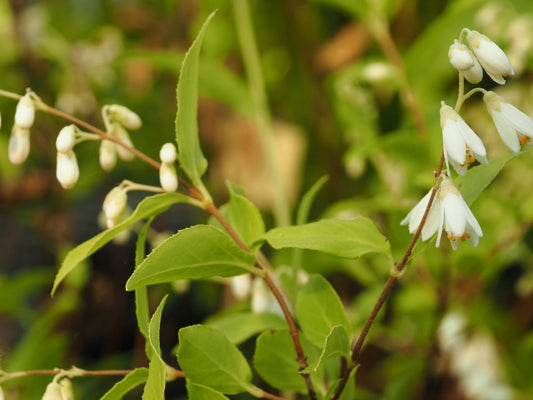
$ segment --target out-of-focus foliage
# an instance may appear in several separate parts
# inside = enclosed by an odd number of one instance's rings
[[[509,55],[516,73],[503,88],[484,78],[482,86],[497,92],[532,116],[533,4],[530,0],[368,1],[385,16],[403,61],[407,82],[418,102],[428,130],[418,133],[402,96],[404,73],[389,61],[373,36],[372,7],[361,0],[250,1],[273,124],[276,151],[294,214],[301,195],[326,173],[330,179],[314,197],[307,223],[320,218],[371,218],[385,237],[397,262],[412,237],[399,223],[432,184],[442,145],[439,115],[440,100],[455,103],[458,76],[447,60],[448,48],[463,27],[479,30],[501,45]],[[142,116],[143,128],[131,136],[135,146],[156,159],[161,144],[175,138],[176,82],[183,57],[207,16],[218,9],[204,36],[198,64],[199,93],[198,118],[201,144],[209,163],[207,184],[219,205],[230,199],[224,211],[235,222],[231,204],[246,204],[251,223],[240,225],[249,246],[272,225],[273,190],[252,116],[253,111],[230,2],[219,0],[103,1],[55,0],[43,2],[0,1],[0,88],[20,93],[29,86],[49,103],[101,127],[100,106],[113,103],[124,104]],[[484,141],[492,165],[467,176],[460,187],[485,233],[476,248],[463,244],[453,253],[447,244],[436,250],[433,241],[415,245],[413,262],[374,325],[350,394],[356,399],[454,399],[471,398],[532,398],[533,322],[533,155],[527,152],[512,158],[500,141],[480,97],[473,96],[465,105],[463,116]],[[123,289],[133,270],[134,239],[108,244],[69,275],[54,298],[48,297],[54,277],[67,250],[102,231],[96,222],[106,191],[125,177],[157,185],[157,172],[140,162],[123,163],[112,173],[104,173],[96,163],[97,145],[88,142],[77,149],[81,177],[76,187],[65,193],[55,181],[55,138],[62,121],[40,114],[32,131],[32,152],[25,166],[13,166],[0,156],[0,231],[3,257],[0,266],[0,368],[7,371],[76,366],[95,369],[147,366],[141,333],[137,333],[132,296]],[[226,285],[210,281],[192,283],[187,292],[178,287],[155,317],[162,318],[161,341],[153,350],[172,366],[178,328],[205,320],[230,338],[223,345],[256,366],[259,379],[278,384],[284,379],[268,357],[270,346],[289,346],[287,331],[261,334],[254,352],[251,336],[282,325],[274,314],[251,314],[249,300],[237,302]],[[353,332],[360,331],[388,276],[389,266],[383,254],[370,254],[355,260],[314,252],[309,245],[297,250],[272,251],[274,267],[297,263],[305,272],[325,274],[342,299]],[[208,220],[185,204],[154,220],[147,240],[153,248],[163,233]],[[30,377],[4,385],[7,399],[39,399],[50,378]],[[74,379],[77,399],[102,397],[118,379]],[[6,154],[15,104],[12,100],[1,99],[0,154]],[[334,328],[345,325],[344,316],[320,335],[332,341],[330,352],[345,350],[345,337]],[[312,346],[311,363],[329,371],[338,369]],[[185,382],[167,383],[167,398],[185,397]],[[150,288],[148,299],[152,311],[159,304],[164,288]],[[467,184],[489,176],[497,179],[480,193]],[[306,392],[297,376],[286,380],[284,389]],[[191,380],[187,385],[200,396],[212,390]],[[290,296],[296,278],[279,274]],[[474,391],[483,382],[487,392]],[[245,371],[242,385],[251,384]],[[161,382],[163,371],[150,382]],[[242,331],[230,324],[242,322]]]

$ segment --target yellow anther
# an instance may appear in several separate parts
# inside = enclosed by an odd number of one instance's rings
[[[523,135],[521,137],[520,135],[519,141],[520,145],[523,145],[531,141],[531,138],[529,136]]]

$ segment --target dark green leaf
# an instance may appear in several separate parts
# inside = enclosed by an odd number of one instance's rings
[[[248,272],[258,273],[259,271],[253,267],[254,261],[254,256],[238,247],[235,243],[226,233],[215,227],[204,225],[197,225],[190,228],[184,229],[168,239],[153,251],[135,271],[126,283],[126,290],[133,290],[143,286],[173,281],[180,279],[198,279],[216,276],[228,277]]]
[[[305,372],[313,372],[317,370],[321,364],[323,364],[326,359],[337,357],[343,357],[348,361],[350,358],[350,339],[347,334],[346,329],[341,325],[337,325],[332,328],[329,334],[326,338],[324,346],[319,358],[315,364],[309,365]]]
[[[186,383],[188,395],[188,400],[223,400],[228,398],[221,393],[213,389],[206,386],[192,383],[188,378]]]

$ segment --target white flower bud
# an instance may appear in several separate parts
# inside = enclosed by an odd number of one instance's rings
[[[178,180],[176,170],[173,164],[169,163],[162,163],[159,170],[159,174],[161,186],[166,192],[175,192],[178,187]]]
[[[244,274],[236,276],[231,278],[230,283],[231,290],[233,294],[237,300],[242,300],[248,297],[250,293],[251,289],[251,284],[252,282],[250,274]]]
[[[474,56],[465,45],[461,44],[456,38],[453,44],[449,47],[448,57],[453,67],[460,71],[464,71],[469,69],[474,66]]]
[[[108,140],[102,140],[99,151],[99,161],[101,166],[104,170],[108,171],[112,170],[115,166],[117,162],[117,149],[116,144]]]
[[[61,129],[57,137],[56,142],[56,148],[58,152],[65,153],[72,150],[74,146],[76,137],[76,129],[75,125],[68,125]]]
[[[139,116],[128,108],[124,106],[120,105],[110,105],[108,109],[111,118],[122,125],[128,129],[132,129],[134,130],[138,129],[142,126],[142,122]]]
[[[483,68],[491,78],[493,80],[497,83],[503,85],[505,81],[504,77],[510,75],[514,75],[514,71],[507,56],[500,47],[488,38],[487,36],[483,35],[476,31],[472,31],[468,30],[467,39],[469,45]]]
[[[42,400],[62,400],[61,387],[57,382],[53,381],[52,382],[48,384],[44,394],[42,398]]]
[[[465,78],[469,82],[473,84],[477,84],[481,81],[483,76],[483,72],[482,68],[480,64],[476,58],[473,59],[474,65],[470,68],[464,71],[463,72]],[[468,51],[471,53],[470,49]]]
[[[177,154],[176,153],[176,148],[173,143],[167,143],[162,146],[162,147],[160,151],[160,158],[163,163],[172,163],[176,161]]]
[[[25,94],[19,101],[16,107],[15,116],[15,123],[18,127],[29,129],[34,124],[35,110],[34,104],[29,94]]]
[[[5,399],[3,390],[1,386],[0,387],[0,400],[4,400]]]
[[[117,123],[112,124],[111,134],[113,135],[123,143],[131,147],[134,147],[132,142],[128,133],[123,126]],[[117,144],[116,148],[119,156],[122,160],[127,162],[131,161],[134,157],[133,153],[121,146]]]
[[[77,181],[79,177],[79,170],[75,153],[72,150],[66,153],[58,152],[57,157],[56,176],[59,182],[64,189],[68,189],[73,187]]]
[[[122,187],[118,186],[110,191],[107,195],[103,203],[103,210],[109,227],[111,221],[117,222],[123,214],[126,208],[127,202],[127,193]]]
[[[24,162],[27,158],[29,153],[30,147],[30,133],[28,128],[23,128],[15,124],[13,127],[9,141],[8,152],[9,159],[11,163],[16,164],[20,164]]]
[[[74,393],[71,381],[67,378],[63,378],[59,383],[60,387],[60,391],[62,396],[62,400],[74,400]]]

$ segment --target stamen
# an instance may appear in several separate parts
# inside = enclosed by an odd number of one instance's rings
[[[470,238],[470,234],[469,233],[465,231],[461,237],[461,239],[460,237],[461,241],[465,241],[466,239]]]
[[[531,141],[531,139],[530,137],[525,135],[521,135],[519,139],[520,146],[521,145],[523,145]]]

